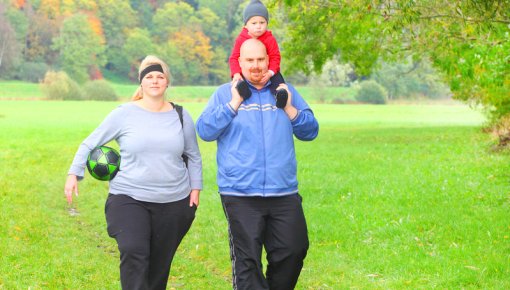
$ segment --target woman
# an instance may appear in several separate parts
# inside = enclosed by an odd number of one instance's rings
[[[69,203],[72,203],[72,193],[78,194],[78,180],[83,179],[87,156],[91,150],[112,140],[116,140],[120,147],[121,161],[120,170],[109,185],[109,193],[105,207],[108,234],[116,239],[120,253],[120,276],[122,289],[166,289],[172,259],[180,242],[189,229],[195,216],[195,211],[199,204],[199,194],[202,187],[202,165],[193,122],[188,112],[183,110],[183,125],[172,103],[165,100],[165,92],[170,82],[169,67],[157,57],[147,56],[142,62],[139,69],[140,86],[135,93],[131,102],[121,105],[112,111],[98,127],[80,145],[72,163],[65,186],[65,194]],[[183,162],[182,153],[188,156],[188,166]]]

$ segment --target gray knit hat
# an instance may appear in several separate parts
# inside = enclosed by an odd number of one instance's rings
[[[269,14],[267,9],[261,1],[257,0],[252,0],[246,7],[243,13],[243,20],[245,24],[247,23],[249,19],[255,16],[261,16],[265,18],[268,23],[269,19]]]

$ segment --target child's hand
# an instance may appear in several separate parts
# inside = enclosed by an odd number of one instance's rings
[[[232,83],[231,81],[232,84],[237,84],[238,81],[243,79],[242,78],[242,77],[240,73],[236,73],[236,75],[235,73],[232,79]]]
[[[272,76],[270,72],[269,71],[263,74],[263,78],[261,79],[261,83],[265,84],[266,83],[267,83]]]

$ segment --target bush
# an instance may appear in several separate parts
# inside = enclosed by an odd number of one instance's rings
[[[374,104],[385,104],[387,99],[387,93],[385,89],[375,81],[371,80],[361,82],[360,87],[355,97],[356,100],[360,102]]]
[[[94,80],[86,83],[83,88],[85,94],[85,98],[89,100],[108,101],[115,101],[119,98],[116,93],[110,84],[105,80]]]
[[[494,151],[495,150],[506,149],[510,149],[510,115],[507,115],[502,117],[494,124],[488,129],[492,134],[494,138],[497,142],[495,146],[493,146]]]
[[[42,90],[45,95],[48,99],[57,100],[84,100],[83,93],[78,84],[73,80],[64,72],[60,72],[48,71],[46,74],[42,83]]]
[[[18,78],[21,80],[35,83],[39,82],[44,79],[46,71],[47,72],[49,68],[49,67],[46,63],[40,62],[25,62],[20,65],[18,74]]]

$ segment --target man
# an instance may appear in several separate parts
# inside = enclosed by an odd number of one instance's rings
[[[292,86],[283,84],[278,87],[286,90],[288,97],[285,105],[281,110],[275,106],[275,98],[269,90],[269,84],[262,81],[263,75],[268,69],[268,57],[264,44],[254,38],[244,42],[241,48],[239,62],[243,76],[249,85],[241,90],[243,97],[235,87],[241,87],[237,81],[223,85],[213,94],[206,108],[197,121],[197,132],[204,141],[217,141],[217,181],[225,214],[229,225],[229,233],[234,289],[293,289],[297,282],[308,247],[307,227],[298,191],[297,170],[293,136],[306,141],[314,139],[318,133],[318,124],[309,106]],[[268,263],[265,278],[262,270],[261,256],[263,245],[266,251]]]

